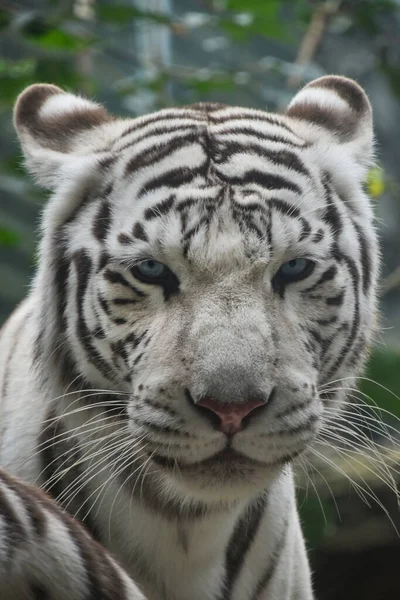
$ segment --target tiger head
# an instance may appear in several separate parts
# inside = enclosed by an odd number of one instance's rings
[[[113,404],[121,408],[114,420],[140,448],[164,487],[199,499],[239,497],[263,486],[312,443],[325,419],[339,407],[363,364],[374,326],[378,250],[370,205],[361,185],[372,156],[372,116],[367,96],[354,81],[330,75],[309,84],[295,96],[284,116],[208,103],[167,109],[135,119],[113,118],[103,107],[51,85],[32,85],[19,96],[15,111],[15,123],[30,172],[53,193],[44,213],[39,271],[34,286],[39,324],[35,359],[41,378],[56,397],[72,389],[106,390],[96,396],[96,408],[107,418],[114,419]],[[94,398],[81,399],[90,407]]]

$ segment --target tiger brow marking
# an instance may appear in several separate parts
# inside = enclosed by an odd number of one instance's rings
[[[184,110],[180,109],[176,109],[166,113],[146,116],[148,117],[142,117],[140,122],[136,122],[129,126],[127,130],[120,135],[116,141],[117,142],[132,133],[152,124],[162,123],[167,120],[191,119],[194,121],[204,121],[204,116],[195,111]]]
[[[265,173],[257,169],[251,169],[246,171],[241,177],[237,176],[226,176],[217,168],[215,168],[218,177],[226,183],[231,185],[255,184],[265,188],[273,190],[286,189],[292,191],[299,195],[303,194],[301,188],[294,182],[282,176],[270,173]]]
[[[295,137],[299,139],[297,134],[284,122],[265,113],[255,114],[244,111],[241,113],[229,114],[225,116],[220,117],[210,113],[209,121],[214,124],[220,124],[228,122],[234,120],[252,121],[256,121],[280,127],[286,130]],[[232,131],[236,130],[232,126]]]
[[[236,141],[227,140],[224,144],[224,149],[220,152],[225,159],[227,154],[230,158],[232,154],[247,152],[248,153],[253,153],[262,158],[266,159],[275,165],[285,167],[288,169],[306,177],[311,180],[313,180],[311,174],[297,154],[287,149],[277,149],[265,148],[262,144],[250,143],[244,143],[242,144]]]
[[[164,186],[172,188],[177,188],[184,184],[189,183],[197,176],[206,176],[207,166],[207,160],[205,160],[203,164],[195,168],[181,167],[169,170],[161,175],[155,177],[144,184],[139,191],[137,195],[139,198],[150,191],[153,191]]]
[[[309,145],[305,143],[297,143],[282,136],[274,133],[268,134],[249,127],[244,126],[240,126],[230,130],[219,132],[219,135],[230,134],[242,135],[254,137],[259,141],[271,142],[283,144],[283,145],[302,149]]]
[[[155,140],[154,144],[137,154],[129,160],[125,167],[124,176],[128,176],[132,174],[136,174],[139,170],[150,166],[154,167],[157,163],[161,161],[172,153],[187,145],[194,142],[199,141],[199,137],[195,131],[185,134],[183,130],[181,135],[176,136],[171,140],[166,141],[161,147],[159,140]],[[118,151],[125,151],[128,147],[137,145],[142,139],[137,140],[135,139],[133,143],[123,147]],[[181,128],[177,127],[171,130],[171,132],[179,132]]]

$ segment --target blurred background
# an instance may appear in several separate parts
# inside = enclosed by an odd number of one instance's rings
[[[30,182],[21,165],[21,156],[12,125],[12,106],[20,90],[33,82],[48,82],[102,101],[111,112],[132,117],[166,106],[210,100],[276,111],[283,110],[297,89],[312,79],[331,72],[354,78],[366,89],[374,109],[379,166],[371,170],[365,183],[374,202],[383,251],[381,330],[360,393],[351,392],[352,406],[346,414],[346,424],[330,439],[338,442],[299,464],[299,504],[313,565],[318,600],[396,600],[400,599],[400,519],[397,500],[399,452],[400,382],[400,0],[358,0],[315,2],[311,0],[33,0],[20,1],[0,0],[0,324],[26,293],[35,267],[39,217],[46,196]]]

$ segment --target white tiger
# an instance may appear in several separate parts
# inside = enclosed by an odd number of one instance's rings
[[[361,185],[372,158],[372,112],[366,95],[354,81],[330,75],[308,84],[295,97],[284,116],[208,103],[164,110],[136,119],[114,119],[99,105],[50,85],[33,85],[23,92],[16,103],[15,122],[29,171],[53,193],[44,213],[39,269],[29,296],[9,319],[1,334],[0,465],[25,482],[40,484],[90,531],[117,559],[148,600],[312,600],[311,576],[295,503],[291,461],[313,443],[328,411],[339,409],[346,395],[336,381],[353,382],[362,367],[375,327],[378,251],[371,207]],[[77,598],[117,598],[93,584],[89,564],[80,579],[75,538],[65,540],[65,559],[49,565],[57,588],[49,589],[46,578],[31,586],[17,546],[11,558],[7,552],[8,518],[0,519],[0,583],[30,590],[31,598],[64,598],[65,563],[76,564]],[[49,515],[47,531],[36,539],[37,553],[52,533]],[[3,480],[3,498],[12,493]],[[135,586],[132,598],[142,597]]]

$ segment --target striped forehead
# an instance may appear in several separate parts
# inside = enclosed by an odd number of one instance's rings
[[[167,110],[134,121],[115,142],[114,151],[117,160],[113,170],[116,183],[114,212],[119,243],[126,246],[135,242],[140,245],[156,242],[176,247],[179,243],[187,252],[195,237],[199,240],[207,231],[209,247],[215,241],[225,247],[241,244],[252,248],[253,254],[258,244],[264,251],[267,225],[266,218],[272,208],[279,208],[281,213],[293,211],[297,214],[310,208],[310,200],[314,203],[319,179],[316,166],[306,164],[307,144],[294,133],[289,124],[281,118],[253,110],[200,104],[193,107]]]

